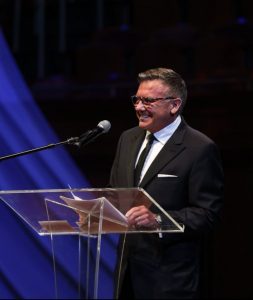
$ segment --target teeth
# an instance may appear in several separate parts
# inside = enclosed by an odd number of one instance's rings
[[[150,117],[147,115],[142,115],[141,114],[140,119],[146,119]]]

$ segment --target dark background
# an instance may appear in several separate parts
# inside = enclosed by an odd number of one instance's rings
[[[223,160],[225,175],[225,204],[222,223],[216,233],[212,252],[209,294],[210,298],[253,298],[252,231],[252,208],[253,150],[251,118],[252,114],[251,105],[253,93],[253,1],[235,0],[214,1],[138,0],[134,1],[114,0],[1,0],[0,5],[0,25],[9,44],[18,65],[36,101],[61,140],[76,136],[96,126],[99,121],[107,119],[113,124],[111,130],[91,144],[79,150],[71,146],[67,148],[81,169],[94,187],[102,187],[107,184],[110,170],[119,136],[122,131],[137,124],[134,111],[129,99],[135,93],[137,86],[136,79],[138,72],[149,68],[162,66],[172,68],[181,74],[188,84],[189,95],[184,114],[186,121],[192,126],[202,131],[215,140],[220,148]]]

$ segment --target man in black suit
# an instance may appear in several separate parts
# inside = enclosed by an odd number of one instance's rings
[[[205,135],[187,125],[181,114],[187,98],[187,89],[184,81],[179,74],[170,69],[159,68],[148,70],[138,75],[139,85],[136,95],[131,98],[139,121],[139,126],[125,131],[120,137],[115,158],[111,171],[110,186],[115,187],[131,187],[138,186],[142,188],[178,222],[185,224],[185,231],[181,233],[166,233],[161,236],[157,234],[127,234],[125,248],[124,266],[121,275],[122,282],[120,298],[128,297],[148,299],[194,299],[200,296],[202,246],[205,238],[219,220],[223,201],[223,170],[219,152],[215,143]],[[130,208],[126,215],[130,226],[159,227],[164,221],[157,212],[144,206]],[[139,168],[138,164],[142,158],[142,151],[149,145],[148,153],[144,161],[144,165]],[[131,288],[133,295],[129,295]]]

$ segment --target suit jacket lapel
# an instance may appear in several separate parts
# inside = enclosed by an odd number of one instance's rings
[[[128,150],[127,148],[126,151],[129,151],[129,160],[126,161],[127,165],[127,172],[128,176],[127,178],[129,186],[133,186],[134,184],[134,174],[135,162],[140,148],[145,137],[145,131],[141,131],[141,134],[137,134],[132,137],[130,142],[130,146]]]
[[[185,126],[184,122],[182,122],[179,127],[172,136],[167,142],[154,160],[151,165],[147,171],[140,184],[140,187],[144,187],[153,177],[157,175],[162,168],[177,156],[180,152],[184,150],[185,147],[183,143],[183,138],[185,131]]]

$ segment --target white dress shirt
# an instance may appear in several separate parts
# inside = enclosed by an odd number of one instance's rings
[[[155,158],[161,150],[165,144],[173,134],[178,127],[181,122],[181,118],[179,115],[173,122],[159,131],[154,133],[155,139],[150,150],[146,159],[141,173],[140,180],[141,181],[151,164]],[[146,146],[147,142],[147,136],[151,133],[147,131],[146,136],[141,147],[136,160],[135,167],[139,159],[140,155],[142,151]]]

